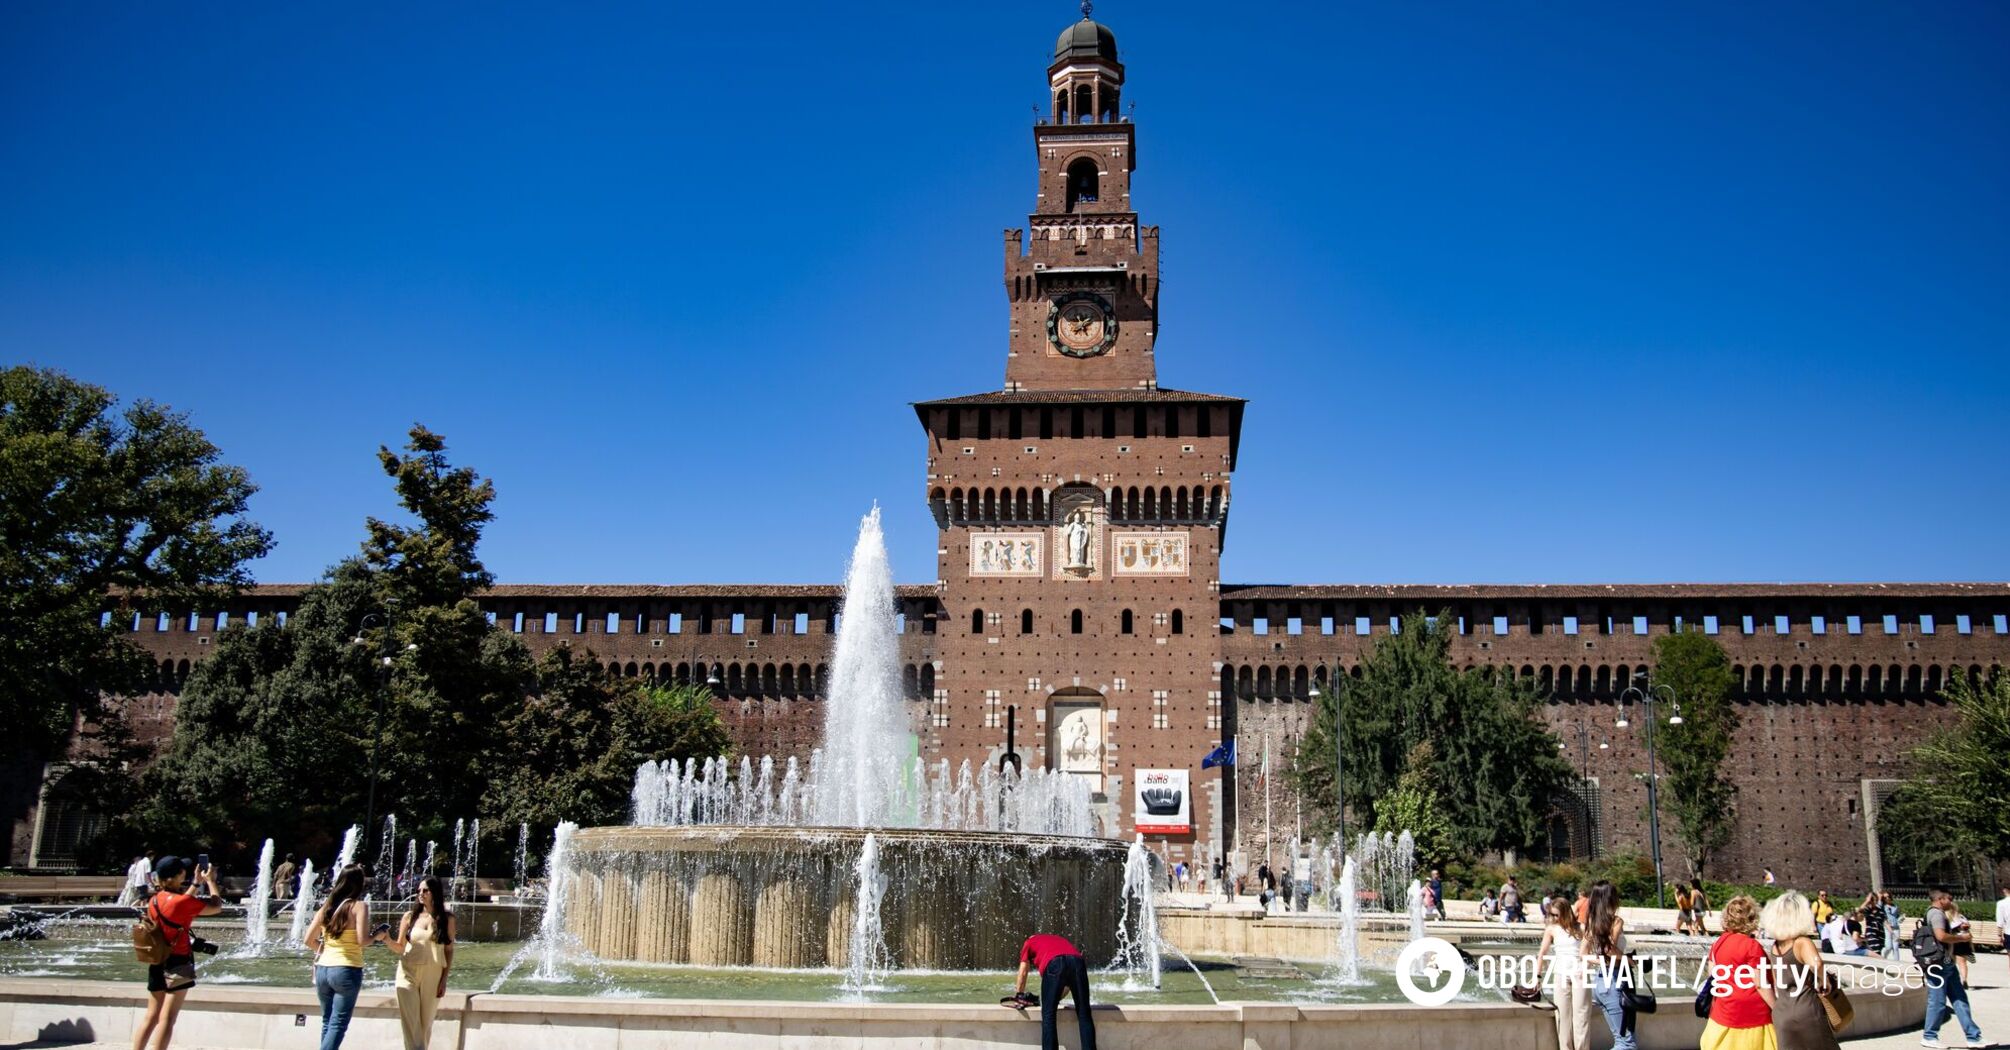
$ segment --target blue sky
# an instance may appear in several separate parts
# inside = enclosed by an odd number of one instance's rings
[[[10,4],[0,20],[0,362],[34,361],[187,411],[262,487],[253,508],[279,545],[255,570],[263,581],[309,580],[360,542],[363,516],[392,509],[373,451],[422,419],[500,491],[485,559],[506,582],[838,581],[858,514],[881,501],[900,579],[934,578],[921,435],[907,402],[999,387],[1005,342],[999,230],[1023,223],[1034,193],[1030,122],[1054,36],[1078,14],[1071,3],[950,5],[268,5]],[[1095,13],[1117,32],[1140,131],[1135,202],[1163,232],[1162,383],[1250,398],[1224,576],[1232,582],[1495,582],[2004,579],[2010,323],[2010,6],[1986,3],[1256,5],[1106,0]]]

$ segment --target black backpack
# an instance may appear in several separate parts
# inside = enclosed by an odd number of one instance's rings
[[[1923,967],[1938,965],[1947,961],[1948,954],[1946,947],[1934,935],[1933,926],[1929,917],[1922,919],[1912,936],[1910,946],[1911,952],[1916,962]]]

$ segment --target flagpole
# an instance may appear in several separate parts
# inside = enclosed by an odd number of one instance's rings
[[[1232,760],[1227,767],[1231,771],[1227,774],[1231,791],[1232,821],[1234,830],[1230,847],[1232,868],[1234,855],[1240,852],[1240,830],[1239,807],[1240,799],[1239,784],[1236,779],[1239,773],[1239,766]],[[1230,754],[1233,759],[1237,736],[1232,734],[1230,744]]]

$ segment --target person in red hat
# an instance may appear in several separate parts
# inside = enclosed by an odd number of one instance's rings
[[[1041,974],[1041,992],[1038,1002],[1041,1012],[1043,1050],[1059,1050],[1056,1019],[1059,998],[1064,991],[1072,998],[1080,1032],[1080,1050],[1095,1050],[1096,1042],[1086,963],[1078,949],[1062,936],[1041,933],[1029,937],[1022,947],[1014,998],[1018,1005],[1032,1005],[1025,991],[1029,971]]]

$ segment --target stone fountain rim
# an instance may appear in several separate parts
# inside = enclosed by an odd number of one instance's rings
[[[571,849],[581,852],[617,851],[647,847],[665,850],[714,846],[722,841],[762,841],[780,844],[810,844],[833,841],[860,842],[869,834],[884,844],[915,845],[965,845],[977,847],[1014,846],[1092,852],[1126,852],[1132,843],[1110,838],[964,830],[805,825],[793,826],[709,824],[701,825],[655,826],[618,825],[582,828],[572,836]]]

